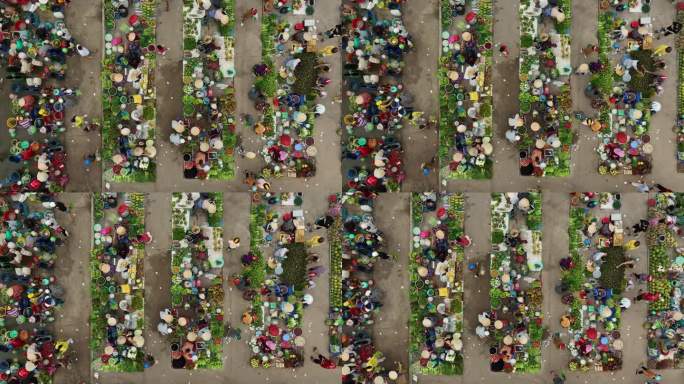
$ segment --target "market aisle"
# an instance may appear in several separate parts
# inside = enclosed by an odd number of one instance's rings
[[[171,121],[180,117],[182,113],[183,82],[182,80],[183,38],[182,18],[183,0],[165,0],[159,2],[157,13],[157,43],[168,48],[167,54],[163,56],[157,55],[156,81],[157,93],[157,121],[156,138],[158,152],[157,159],[157,178],[155,182],[147,185],[143,184],[144,190],[153,190],[162,192],[181,191],[192,191],[202,189],[198,180],[184,180],[182,167],[183,163],[181,149],[171,144],[168,138],[172,131],[171,126]],[[129,188],[125,185],[121,185],[117,188]],[[169,199],[169,210],[171,204]],[[183,185],[189,183],[193,185]]]
[[[172,375],[171,368],[171,361],[168,341],[157,330],[160,311],[170,306],[171,268],[170,250],[171,246],[171,193],[153,193],[146,196],[146,230],[152,234],[153,242],[146,247],[145,270],[145,317],[146,325],[145,329],[147,353],[153,354],[157,362],[152,368],[146,370],[143,376]]]
[[[65,85],[69,87],[80,90],[81,96],[74,99],[74,106],[66,109],[65,124],[67,128],[64,141],[68,155],[67,160],[67,167],[70,178],[66,191],[83,192],[100,191],[102,186],[102,170],[101,163],[95,163],[88,168],[84,167],[84,157],[101,149],[102,145],[100,133],[95,131],[85,132],[82,128],[71,127],[71,118],[75,115],[87,115],[90,121],[102,121],[101,83],[100,78],[103,37],[102,32],[102,1],[93,6],[93,0],[73,0],[67,9],[66,16],[67,26],[75,40],[90,50],[90,55],[86,57],[74,56],[68,58],[68,62]]]
[[[70,210],[64,214],[56,210],[56,217],[59,223],[68,231],[70,236],[66,241],[66,247],[59,247],[55,268],[55,275],[65,291],[63,298],[65,305],[56,311],[58,315],[54,327],[54,335],[60,339],[72,338],[75,342],[69,349],[76,355],[72,362],[72,368],[68,370],[62,369],[58,370],[55,379],[55,383],[76,383],[80,381],[89,379],[90,357],[89,343],[90,329],[89,323],[90,305],[89,295],[90,279],[89,256],[91,244],[91,223],[90,219],[91,200],[89,194],[66,193],[58,195],[56,200],[63,202]]]
[[[439,87],[437,69],[441,45],[439,15],[439,0],[430,0],[428,1],[408,1],[404,6],[404,21],[415,46],[412,52],[406,55],[406,64],[403,80],[406,89],[414,98],[413,106],[416,111],[425,113],[424,118],[437,117],[439,112]],[[404,150],[404,161],[407,178],[402,187],[402,191],[407,192],[439,191],[439,166],[435,162],[435,167],[428,176],[424,176],[421,168],[421,164],[430,162],[433,157],[437,158],[438,154],[439,138],[437,127],[431,126],[422,130],[412,124],[405,123],[401,133]]]
[[[381,261],[375,265],[373,277],[382,294],[382,307],[377,315],[373,330],[374,345],[387,357],[384,364],[387,368],[395,369],[394,361],[400,363],[405,374],[408,366],[408,321],[410,314],[410,307],[408,293],[409,278],[408,273],[408,260],[410,248],[410,194],[406,193],[381,194],[376,200],[374,215],[378,229],[384,233],[387,246],[387,251],[393,258]]]
[[[561,275],[559,260],[569,254],[569,239],[568,235],[569,207],[570,202],[568,193],[561,193],[543,192],[543,236],[542,243],[544,267],[542,275],[544,317],[543,322],[548,329],[549,338],[555,331],[561,331],[559,321],[561,316],[565,313],[566,307],[561,301],[561,296],[555,292],[555,287],[560,283]],[[570,358],[568,352],[557,349],[552,342],[542,348],[542,369],[538,376],[550,378],[547,373],[552,370],[562,371]]]
[[[469,271],[465,271],[464,321],[465,328],[464,333],[464,375],[461,382],[466,383],[471,379],[480,382],[489,371],[488,356],[488,347],[485,343],[481,343],[474,331],[478,323],[477,318],[478,314],[489,310],[489,270],[487,266],[485,276],[477,276]],[[465,233],[471,237],[472,245],[465,249],[466,263],[478,263],[482,265],[489,266],[491,246],[490,218],[491,214],[490,203],[491,193],[466,193],[466,206]]]
[[[635,239],[641,242],[641,246],[629,252],[628,256],[639,259],[632,270],[626,269],[627,279],[633,279],[636,284],[634,289],[627,291],[624,295],[632,300],[632,305],[627,311],[622,313],[622,337],[630,346],[624,350],[624,360],[622,376],[633,376],[635,370],[647,361],[647,333],[643,326],[647,316],[648,310],[647,302],[637,302],[633,299],[638,293],[639,289],[649,290],[645,284],[638,284],[632,273],[648,273],[648,251],[645,232],[636,237],[631,235],[630,239]],[[647,200],[650,195],[639,193],[627,193],[622,195],[622,211],[625,228],[630,228],[640,220],[647,218]],[[659,371],[665,375],[664,383],[669,383],[666,371]],[[668,159],[675,160],[671,155]],[[674,160],[671,165],[675,166]]]
[[[243,24],[237,22],[236,45],[236,67],[237,73],[235,86],[238,122],[237,131],[240,136],[244,150],[258,153],[261,145],[260,139],[255,134],[252,128],[248,127],[242,116],[248,114],[257,117],[259,112],[254,108],[253,101],[249,99],[248,94],[254,82],[253,66],[261,61],[261,47],[260,32],[263,15],[261,4],[262,0],[236,1],[235,15],[239,18],[253,7],[260,11],[257,20],[250,20]],[[238,157],[237,160],[236,178],[241,181],[246,171],[257,172],[261,167],[261,160],[255,159],[248,162]]]
[[[589,45],[597,45],[597,35],[598,5],[596,0],[573,0],[572,47],[572,60],[573,68],[577,68],[580,64],[598,60],[596,55],[584,57],[581,50]],[[577,122],[573,116],[573,122],[577,140],[572,155],[570,180],[578,180],[578,175],[597,177],[598,155],[595,150],[598,143],[597,135],[589,128]],[[571,87],[574,111],[581,111],[588,115],[593,113],[589,98],[585,96],[584,89],[589,83],[592,75],[579,76],[574,74],[571,78]],[[599,191],[586,184],[586,178],[582,178],[579,183],[572,183],[574,188],[578,191]]]
[[[493,48],[494,66],[493,73],[493,134],[494,148],[493,157],[494,163],[493,178],[501,180],[502,174],[513,180],[527,179],[520,176],[518,162],[518,152],[516,146],[507,141],[504,135],[508,127],[508,119],[518,113],[519,107],[518,97],[519,91],[518,61],[520,53],[519,12],[519,1],[496,0],[493,7],[494,21],[493,30],[495,46]],[[500,45],[506,45],[510,51],[508,57],[504,57],[499,51]],[[525,189],[504,186],[506,191],[520,191]]]

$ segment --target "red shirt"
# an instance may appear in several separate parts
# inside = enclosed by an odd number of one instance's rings
[[[335,369],[337,366],[333,361],[327,358],[323,358],[321,361],[320,365],[322,368],[329,369]]]

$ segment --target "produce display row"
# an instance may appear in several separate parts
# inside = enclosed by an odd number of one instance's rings
[[[570,153],[575,139],[571,118],[572,101],[570,79],[572,73],[571,48],[572,0],[561,0],[554,2],[540,2],[529,0],[521,0],[519,9],[520,25],[520,45],[521,53],[519,63],[520,90],[518,95],[520,107],[519,114],[509,120],[510,129],[506,134],[507,140],[516,144],[519,151],[519,164],[521,174],[527,176],[568,176],[570,172]]]
[[[223,246],[223,193],[173,193],[172,198],[172,219],[171,223],[172,237],[171,260],[171,308],[163,311],[158,329],[170,342],[170,350],[173,369],[196,369],[200,368],[219,369],[223,367],[223,356],[224,316],[223,303],[224,299],[223,276],[224,259]]]
[[[321,60],[324,53],[318,45],[319,41],[315,19],[300,19],[305,12],[303,7],[289,8],[284,6],[279,8],[272,1],[265,1],[261,24],[261,33],[262,55],[261,62],[252,68],[256,77],[249,96],[260,115],[253,128],[255,133],[261,138],[262,146],[259,152],[265,163],[261,171],[261,177],[313,177],[316,172],[315,119],[325,112],[325,106],[319,103],[319,97],[326,95],[324,89],[330,80],[325,77],[325,72],[329,71],[329,66]],[[294,14],[289,16],[291,10]]]
[[[463,247],[469,245],[470,241],[464,232],[464,196],[460,194],[438,196],[434,193],[413,193],[411,200],[412,248],[410,260],[410,301],[411,305],[410,334],[411,338],[409,352],[412,371],[427,375],[458,375],[463,373],[463,273],[465,268]]]
[[[69,236],[68,231],[58,223],[59,211],[66,206],[49,195],[37,194],[0,194],[0,273],[2,293],[0,297],[0,332],[2,336],[0,343],[2,350],[0,380],[6,383],[17,382],[51,384],[58,370],[71,362],[68,353],[69,341],[57,339],[54,335],[54,321],[64,315],[60,311],[64,304],[64,289],[55,268],[63,256],[59,254],[64,249]],[[59,210],[54,208],[60,203]]]
[[[3,27],[0,45],[0,65],[3,69],[2,77],[7,80],[7,99],[2,100],[8,105],[5,124],[8,134],[6,146],[7,153],[3,154],[3,172],[0,176],[0,190],[12,192],[59,192],[65,190],[69,180],[67,169],[67,154],[64,141],[64,134],[67,130],[66,109],[74,104],[80,91],[63,86],[67,71],[67,59],[76,54],[77,42],[70,32],[64,15],[66,4],[49,4],[32,0],[24,3],[4,2],[0,8],[0,23]]]
[[[90,263],[91,285],[90,289],[92,306],[90,318],[92,366],[92,370],[100,372],[139,372],[143,370],[145,354],[144,350],[145,340],[143,332],[145,327],[144,304],[144,268],[145,244],[151,242],[151,237],[145,230],[145,195],[138,193],[107,193],[92,195],[93,236]]]
[[[439,156],[442,178],[451,179],[491,179],[493,164],[491,157],[494,148],[492,142],[493,88],[492,84],[493,66],[493,13],[491,0],[471,0],[460,2],[441,0],[440,7],[441,29],[441,55],[439,60],[440,112],[439,128],[440,142]]]
[[[600,135],[597,150],[599,157],[598,173],[602,175],[642,175],[651,173],[653,147],[650,134],[650,123],[652,115],[660,109],[660,105],[654,98],[662,92],[664,62],[661,57],[666,52],[659,52],[655,46],[656,42],[653,37],[651,18],[646,14],[650,9],[649,5],[639,1],[629,6],[625,4],[613,4],[607,1],[599,1],[598,20],[598,46],[599,62],[589,67],[592,71],[591,82],[584,92],[599,115],[584,122]]]
[[[339,274],[330,276],[331,290],[341,287],[341,292],[331,291],[331,305],[328,319],[330,339],[329,351],[337,360],[337,365],[341,367],[342,381],[346,383],[362,384],[369,383],[396,383],[400,376],[400,370],[389,365],[383,352],[378,349],[375,342],[373,328],[382,305],[382,294],[374,279],[374,271],[383,260],[390,258],[385,249],[385,240],[383,232],[375,225],[374,212],[374,196],[358,191],[351,190],[341,194],[329,196],[329,213],[334,220],[329,230],[331,241],[331,256],[332,270]]]
[[[655,369],[678,368],[684,368],[684,318],[682,305],[684,301],[684,253],[679,226],[684,222],[684,193],[659,193],[648,200],[648,217],[649,225],[647,233],[647,241],[649,260],[649,267],[648,274],[652,278],[649,283],[649,292],[657,296],[657,299],[649,304],[649,311],[646,325],[648,330],[648,366]]]
[[[185,178],[198,179],[231,180],[235,175],[235,149],[237,142],[235,113],[236,109],[235,88],[235,17],[234,0],[222,0],[214,4],[192,0],[183,0],[183,104],[182,119],[172,122],[171,143],[181,147],[183,154],[183,173]]]
[[[243,313],[242,320],[244,324],[249,326],[251,355],[250,365],[255,368],[294,368],[304,365],[304,346],[306,342],[302,327],[305,308],[313,302],[313,296],[305,291],[316,285],[311,281],[322,272],[323,266],[308,267],[311,260],[309,249],[322,243],[323,237],[315,235],[306,240],[306,220],[302,206],[303,202],[303,195],[299,193],[254,193],[252,201],[252,210],[250,228],[252,239],[249,253],[242,256],[243,270],[236,283],[244,298],[250,302],[250,308]]]
[[[491,234],[492,252],[490,256],[490,300],[491,310],[478,315],[479,326],[477,332],[479,336],[488,340],[490,347],[490,369],[495,372],[506,372],[529,373],[539,372],[541,368],[541,345],[543,333],[542,290],[541,274],[543,269],[542,252],[542,196],[540,192],[494,193],[491,198]]]
[[[133,0],[123,3],[113,0],[104,0],[104,44],[102,68],[102,103],[103,113],[102,136],[102,157],[104,166],[103,179],[109,182],[150,182],[156,179],[156,162],[157,148],[155,140],[156,120],[156,98],[155,77],[157,54],[161,53],[156,42],[156,18],[157,0]]]
[[[684,32],[680,31],[675,37],[675,46],[677,58],[677,106],[676,111],[677,115],[676,120],[677,144],[676,151],[677,171],[680,173],[684,172],[684,37],[683,39]],[[678,3],[675,10],[675,21],[684,25],[684,4]]]
[[[412,39],[403,22],[401,9],[404,0],[385,0],[382,7],[375,7],[377,1],[363,0],[357,1],[343,0],[341,19],[345,33],[342,45],[343,67],[343,86],[348,95],[342,105],[342,163],[343,175],[346,179],[345,189],[368,190],[380,192],[399,190],[406,176],[402,155],[402,145],[399,132],[403,126],[405,117],[413,116],[413,109],[410,105],[413,99],[402,82],[402,75],[405,65],[404,57],[413,47]]]
[[[571,194],[570,214],[568,231],[570,256],[561,259],[560,263],[562,279],[559,291],[567,308],[560,320],[561,326],[568,331],[568,340],[563,341],[571,357],[568,366],[569,371],[614,371],[622,369],[624,342],[621,337],[621,313],[624,305],[623,298],[627,280],[625,274],[627,263],[622,215],[620,211],[621,201],[621,194],[588,192]]]

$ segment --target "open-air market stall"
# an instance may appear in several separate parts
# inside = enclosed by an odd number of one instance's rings
[[[304,202],[302,193],[254,193],[252,197],[252,205],[250,217],[250,233],[251,239],[249,252],[241,257],[243,268],[242,273],[233,282],[242,292],[243,298],[250,302],[250,307],[242,314],[242,322],[250,328],[250,365],[255,368],[292,368],[301,367],[304,363],[304,347],[307,341],[303,329],[304,311],[313,301],[313,296],[307,291],[315,286],[314,280],[323,270],[323,266],[310,266],[311,260],[309,248],[317,246],[325,241],[323,237],[316,235],[306,239],[306,219],[302,205]]]
[[[659,296],[657,300],[650,303],[647,320],[648,332],[648,366],[655,369],[676,368],[684,368],[684,318],[683,314],[684,298],[684,250],[681,239],[681,226],[684,221],[684,193],[659,193],[648,200],[648,216],[649,226],[647,234],[647,240],[649,260],[649,274],[653,277],[649,284],[649,291]]]
[[[171,308],[161,312],[158,330],[169,339],[172,367],[178,369],[196,369],[200,368],[219,369],[224,366],[222,360],[224,328],[223,322],[224,316],[223,302],[224,298],[223,279],[224,256],[223,251],[223,193],[173,193],[172,198],[171,301]]]
[[[112,182],[150,182],[156,179],[156,162],[157,148],[155,140],[156,120],[156,99],[155,76],[157,56],[162,48],[156,44],[156,14],[157,0],[104,0],[104,49],[102,75],[102,99],[103,113],[102,136],[102,155],[104,167],[103,179]]]
[[[0,330],[2,337],[0,348],[3,352],[0,358],[0,380],[5,382],[52,383],[55,374],[62,367],[71,363],[66,352],[70,346],[68,341],[56,339],[52,323],[62,315],[59,311],[64,304],[64,290],[54,268],[59,261],[56,253],[68,242],[69,232],[60,225],[55,214],[57,209],[67,211],[65,205],[53,196],[45,194],[17,194],[0,196],[0,284],[1,299]]]
[[[470,245],[470,239],[464,234],[464,196],[460,194],[439,196],[435,193],[413,193],[411,203],[411,213],[413,245],[410,263],[410,272],[411,286],[410,290],[411,310],[410,330],[411,338],[409,347],[411,367],[413,371],[428,375],[455,375],[463,373],[463,296],[464,246]]]
[[[624,341],[621,336],[621,314],[624,308],[623,296],[627,280],[625,274],[627,258],[625,247],[625,235],[621,211],[621,194],[585,192],[571,194],[570,216],[568,229],[569,243],[569,255],[560,261],[562,279],[557,291],[562,295],[562,302],[568,307],[560,320],[561,325],[568,333],[568,339],[563,341],[571,357],[568,366],[570,371],[614,371],[622,369]]]
[[[183,0],[183,104],[182,119],[172,121],[171,143],[181,147],[183,152],[183,174],[185,178],[229,180],[235,176],[235,149],[237,142],[235,112],[236,108],[235,89],[235,19],[234,0],[222,0],[214,3],[207,1]]]
[[[331,240],[331,261],[332,269],[330,278],[331,304],[328,323],[330,330],[330,353],[337,357],[338,365],[342,367],[342,382],[359,384],[372,383],[396,383],[400,378],[400,368],[391,365],[374,341],[373,329],[376,318],[382,306],[382,294],[373,277],[374,270],[378,264],[389,258],[385,250],[385,241],[383,233],[377,226],[373,215],[374,196],[358,191],[350,190],[345,193],[329,197],[330,208],[328,213],[335,219],[329,231]]]
[[[10,106],[5,125],[9,133],[8,173],[0,176],[0,190],[15,192],[59,192],[65,189],[69,179],[66,167],[67,155],[63,137],[68,125],[65,119],[66,108],[72,106],[79,91],[63,86],[67,70],[67,58],[76,54],[78,44],[69,31],[65,18],[66,3],[28,0],[16,3],[4,1],[0,6],[0,23],[2,27],[0,45],[0,65],[3,69],[3,74],[10,85],[9,100],[2,100]]]
[[[652,115],[661,110],[661,105],[655,98],[663,92],[662,85],[666,77],[662,74],[665,64],[661,56],[665,53],[657,51],[653,34],[652,19],[648,14],[651,6],[641,1],[628,2],[622,0],[614,2],[599,0],[598,23],[598,61],[590,63],[591,80],[584,93],[591,101],[592,107],[597,111],[596,116],[587,118],[583,123],[597,133],[599,140],[597,150],[599,157],[598,171],[600,175],[611,174],[643,175],[651,172],[653,147],[651,143],[650,126]]]
[[[250,91],[249,96],[260,115],[253,127],[254,131],[262,140],[260,154],[265,163],[260,173],[263,178],[280,177],[306,178],[316,175],[316,157],[318,150],[316,146],[315,129],[316,119],[325,112],[325,106],[320,102],[325,93],[325,87],[330,81],[326,74],[331,67],[323,60],[324,56],[336,52],[338,48],[329,51],[319,46],[319,37],[315,19],[301,17],[313,13],[313,5],[306,6],[303,1],[285,3],[268,0],[264,2],[263,16],[261,22],[262,59],[252,68],[255,76],[254,84]]]
[[[440,102],[440,144],[439,155],[442,177],[448,179],[487,179],[492,177],[493,163],[491,157],[493,152],[492,133],[493,104],[492,100],[493,54],[493,13],[491,0],[469,0],[465,2],[442,0],[440,12],[441,24],[441,54],[439,62]]]
[[[543,268],[542,255],[542,196],[540,192],[494,193],[491,199],[491,234],[492,250],[490,262],[490,302],[491,310],[478,315],[479,325],[477,331],[478,336],[487,339],[490,345],[490,367],[493,372],[516,372],[520,373],[537,372],[541,369],[541,343],[544,331],[542,324],[542,288],[541,273]]]
[[[568,176],[570,172],[570,155],[575,135],[572,128],[571,114],[572,104],[570,78],[572,73],[571,50],[572,0],[561,0],[554,2],[543,1],[521,0],[519,11],[521,36],[520,40],[521,54],[519,62],[519,72],[520,82],[519,97],[520,113],[509,119],[509,127],[505,137],[518,146],[520,173],[525,176]]]
[[[405,64],[404,57],[413,47],[412,39],[403,22],[401,8],[405,0],[375,1],[356,1],[344,0],[342,7],[342,20],[346,34],[342,46],[344,87],[349,96],[343,103],[343,151],[342,155],[343,173],[347,181],[344,189],[370,190],[381,192],[399,190],[406,175],[404,169],[402,144],[398,132],[403,126],[405,117],[411,117],[414,109],[410,106],[413,98],[401,78]]]
[[[145,353],[144,323],[144,268],[145,244],[151,241],[149,233],[145,231],[145,195],[138,193],[106,193],[93,195],[92,203],[93,227],[93,241],[90,261],[91,285],[90,289],[92,306],[90,319],[91,337],[92,370],[102,372],[139,372],[143,370]]]

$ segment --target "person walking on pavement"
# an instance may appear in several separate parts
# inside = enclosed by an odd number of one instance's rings
[[[553,374],[553,384],[564,384],[566,379],[566,377],[564,373],[558,373],[554,371],[552,371],[551,374]]]
[[[662,378],[662,376],[656,372],[650,369],[645,366],[641,366],[641,368],[636,371],[637,376],[638,375],[640,374],[646,377],[647,380],[654,380],[658,383]]]
[[[251,18],[251,19],[256,20],[258,17],[258,9],[253,7],[250,9],[242,15],[241,20],[241,26],[244,26],[244,23]]]
[[[505,57],[508,57],[509,55],[509,51],[507,45],[503,44],[501,44],[499,50],[501,54]]]
[[[330,359],[318,352],[318,348],[314,347],[312,355],[310,357],[311,361],[319,365],[323,368],[328,369],[333,369],[337,368],[337,365]]]
[[[328,39],[336,37],[341,35],[343,31],[343,27],[342,24],[337,24],[332,28],[324,32],[324,34]]]
[[[660,299],[660,295],[658,292],[654,293],[650,292],[645,292],[642,290],[640,290],[638,295],[636,296],[634,300],[637,301],[641,301],[643,300],[649,302],[654,302]]]
[[[78,53],[81,57],[86,57],[90,55],[90,50],[87,48],[79,44],[77,44],[76,47],[76,49]]]
[[[628,251],[634,250],[640,246],[640,242],[638,240],[634,240],[634,239],[629,241],[624,245],[624,249]]]

